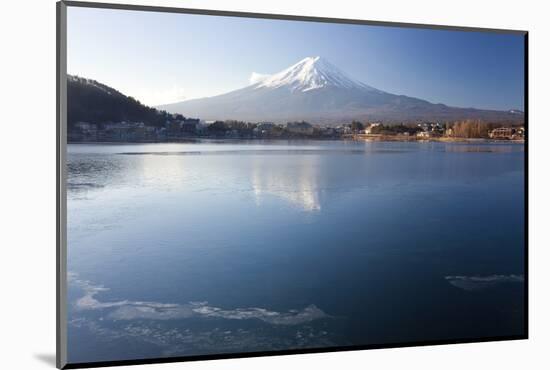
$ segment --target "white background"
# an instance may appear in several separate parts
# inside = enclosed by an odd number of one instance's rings
[[[0,321],[0,367],[7,369],[30,369],[53,368],[55,349],[55,24],[55,0],[10,0],[2,4],[0,24],[0,103],[1,222],[0,227]],[[550,344],[549,321],[550,312],[548,260],[550,246],[546,219],[548,204],[549,175],[550,103],[549,87],[550,49],[548,12],[543,1],[415,0],[358,1],[282,0],[256,1],[250,0],[156,1],[132,1],[136,4],[158,5],[286,14],[497,28],[525,29],[530,31],[530,89],[529,93],[530,135],[530,340],[522,341],[438,346],[260,358],[139,366],[131,369],[238,369],[242,370],[294,368],[391,369],[491,369],[548,368]]]

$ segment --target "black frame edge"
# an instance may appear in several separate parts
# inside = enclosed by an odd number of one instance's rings
[[[529,339],[529,137],[530,133],[529,128],[529,31],[523,37],[523,55],[524,59],[523,66],[523,97],[524,101],[523,105],[525,132],[525,140],[523,173],[524,179],[524,205],[525,209],[524,222],[524,248],[523,252],[524,264],[524,287],[524,310],[525,320],[524,324],[525,338]]]

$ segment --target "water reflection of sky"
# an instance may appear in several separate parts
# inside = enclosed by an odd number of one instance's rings
[[[357,142],[269,143],[208,143],[198,144],[68,145],[68,265],[73,277],[70,289],[70,335],[73,360],[84,361],[248,351],[375,343],[516,333],[521,330],[523,265],[523,145],[511,144],[370,143]],[[401,307],[395,313],[387,307]]]

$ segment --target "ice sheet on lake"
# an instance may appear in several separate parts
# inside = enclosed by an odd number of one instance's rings
[[[106,317],[112,320],[132,320],[136,319],[167,320],[193,318],[219,318],[231,320],[240,320],[257,319],[273,325],[299,325],[319,319],[331,317],[313,304],[301,310],[292,310],[285,312],[272,311],[264,308],[253,307],[249,308],[224,309],[208,305],[208,302],[190,302],[186,304],[177,304],[141,301],[134,301],[124,300],[108,302],[98,301],[96,295],[109,289],[99,285],[95,285],[88,281],[80,279],[73,273],[69,273],[68,278],[69,283],[83,291],[84,295],[77,299],[74,304],[76,310],[109,310]]]
[[[480,290],[492,287],[499,284],[506,283],[523,283],[524,279],[523,275],[516,275],[512,274],[510,275],[500,275],[478,276],[446,276],[445,279],[451,284],[456,287],[464,290],[471,291]]]

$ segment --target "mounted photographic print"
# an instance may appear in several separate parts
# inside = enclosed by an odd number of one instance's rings
[[[58,368],[69,368],[381,348],[527,338],[527,32],[290,16],[74,2],[58,2]]]

